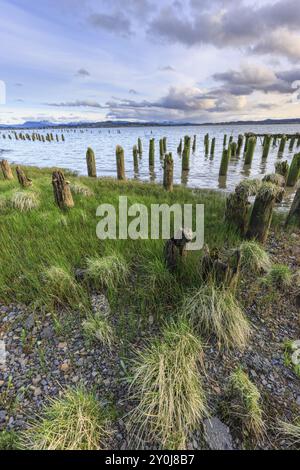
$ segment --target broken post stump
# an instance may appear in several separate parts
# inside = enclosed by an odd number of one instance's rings
[[[290,187],[294,187],[297,182],[299,178],[300,170],[300,153],[294,155],[292,162],[290,166],[288,175],[287,180],[287,186]]]
[[[18,180],[20,185],[24,188],[32,186],[32,180],[28,178],[27,177],[24,172],[20,166],[17,166],[16,168],[16,172]]]
[[[273,211],[275,204],[280,192],[284,191],[283,189],[278,187],[273,184],[268,183],[264,183],[259,190],[255,200],[250,219],[248,230],[246,235],[248,239],[255,239],[260,242],[265,243],[267,239],[272,219]]]
[[[295,196],[290,210],[287,218],[286,221],[285,225],[287,225],[291,223],[295,223],[296,225],[300,227],[300,188],[298,188],[298,189]]]
[[[59,170],[53,172],[52,177],[52,182],[54,193],[55,202],[61,210],[68,209],[74,207],[74,203],[70,187],[70,182],[66,181],[63,173]]]
[[[167,241],[164,248],[164,259],[167,267],[170,271],[174,271],[177,267],[180,261],[186,254],[186,247],[188,243],[192,241],[193,237],[190,229],[181,228],[174,237]]]
[[[4,177],[4,179],[9,180],[13,180],[14,178],[12,170],[10,165],[8,161],[6,160],[2,160],[0,165],[1,165],[2,172]]]

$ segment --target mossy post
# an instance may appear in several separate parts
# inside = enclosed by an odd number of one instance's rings
[[[133,155],[134,167],[134,171],[137,172],[138,172],[139,167],[138,156],[138,149],[136,145],[134,145],[133,148]]]
[[[225,148],[227,144],[227,136],[225,133],[223,140],[223,148]]]
[[[231,135],[229,139],[229,146],[233,141],[233,135]]]
[[[164,154],[164,144],[163,139],[160,139],[159,143],[160,153],[160,158],[163,158]]]
[[[165,156],[164,163],[164,170],[163,183],[164,187],[167,191],[172,192],[173,190],[173,180],[174,164],[172,156],[172,153],[170,153]]]
[[[286,142],[287,142],[287,138],[284,134],[281,139],[278,153],[278,156],[282,156],[285,150]]]
[[[263,150],[263,153],[262,158],[266,160],[269,154],[271,143],[272,136],[270,135],[266,135],[265,138]]]
[[[138,151],[140,156],[142,155],[143,151],[141,138],[138,138]]]
[[[295,196],[289,213],[286,221],[286,225],[293,223],[300,227],[300,188],[298,188],[298,189]]]
[[[195,153],[196,149],[197,141],[197,137],[198,136],[194,135],[192,149],[193,153]]]
[[[289,151],[293,152],[291,151],[293,151],[296,140],[296,137],[295,136],[290,139],[289,147]]]
[[[246,135],[244,149],[244,157],[246,157],[248,149],[249,139],[250,139],[249,135]]]
[[[280,161],[275,164],[275,169],[276,173],[282,176],[287,180],[287,178],[289,171],[289,166],[288,161]]]
[[[206,157],[209,153],[209,134],[206,134],[204,139],[205,153]]]
[[[191,140],[189,136],[185,136],[184,141],[184,147],[182,157],[182,171],[188,171],[190,167],[189,163],[190,157],[190,144]]]
[[[238,136],[237,149],[236,155],[239,156],[240,156],[242,149],[244,141],[244,136],[241,134]]]
[[[89,147],[87,150],[86,155],[87,168],[88,172],[88,176],[91,177],[95,178],[97,177],[96,164],[95,155],[93,150]]]
[[[20,166],[17,166],[16,168],[16,172],[19,183],[23,188],[26,188],[32,186],[32,180],[28,179],[24,172]]]
[[[272,219],[273,211],[277,197],[278,198],[279,193],[284,190],[270,183],[264,183],[259,190],[255,200],[251,215],[248,229],[247,234],[247,239],[256,239],[258,242],[265,243],[267,239]]]
[[[149,166],[150,168],[154,168],[155,162],[155,139],[153,138],[154,139],[150,139],[149,146]]]
[[[298,136],[297,141],[297,147],[299,147],[300,145],[300,136]]]
[[[2,160],[0,165],[1,165],[2,172],[5,180],[13,180],[14,178],[12,170],[8,161],[6,160]]]
[[[256,145],[256,137],[253,136],[248,139],[247,145],[247,149],[245,159],[245,165],[251,165],[252,163]]]
[[[74,207],[74,203],[71,191],[69,182],[65,180],[64,174],[60,171],[55,171],[52,175],[52,182],[54,193],[55,202],[61,210],[65,210]]]
[[[182,139],[180,139],[180,142],[177,148],[177,153],[181,155],[182,153]]]
[[[210,153],[211,157],[213,157],[215,152],[215,146],[216,138],[214,137],[211,142],[211,148]]]
[[[117,172],[117,176],[118,180],[124,180],[126,179],[125,174],[125,166],[124,155],[124,151],[122,147],[118,145],[116,148],[116,154]]]
[[[273,144],[272,142],[273,147],[276,147],[277,145],[277,136],[274,136],[273,139]]]
[[[63,142],[65,141],[65,138],[63,133],[61,137]]]
[[[165,136],[163,139],[163,145],[164,155],[167,151],[167,139]]]
[[[294,155],[289,171],[287,179],[287,186],[290,187],[294,187],[297,182],[299,178],[300,172],[300,153]]]
[[[236,157],[237,151],[237,143],[235,142],[231,142],[230,147],[231,156]]]
[[[237,229],[241,236],[244,236],[246,232],[248,220],[248,216],[249,204],[248,199],[249,193],[246,188],[243,184],[239,184],[235,189],[235,192],[229,195],[226,201],[225,220],[229,224]]]
[[[223,151],[220,168],[219,172],[219,176],[227,176],[227,174],[230,158],[230,148],[226,149],[223,149]]]

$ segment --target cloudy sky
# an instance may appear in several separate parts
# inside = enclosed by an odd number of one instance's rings
[[[109,119],[116,120],[215,122],[229,120],[300,117],[300,105],[295,88],[300,77],[300,0],[35,0],[0,0],[0,78],[6,85],[6,105],[0,105],[0,123],[13,123],[36,119],[63,122],[86,120],[92,121]]]

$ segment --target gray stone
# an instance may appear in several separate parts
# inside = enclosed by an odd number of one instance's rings
[[[208,445],[211,450],[233,450],[233,446],[232,437],[229,428],[220,421],[217,417],[212,417],[214,418],[204,420],[204,428],[205,438]]]
[[[35,321],[34,314],[30,314],[27,318],[25,322],[25,326],[26,330],[31,330],[34,326],[35,325]]]

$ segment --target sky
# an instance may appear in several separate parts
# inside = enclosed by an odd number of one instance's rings
[[[109,120],[194,122],[198,123],[237,120],[257,120],[271,118],[300,118],[300,39],[300,0],[52,0],[0,0],[0,124],[13,124],[36,120],[59,122],[95,121]],[[1,93],[6,87],[6,103],[1,105]]]

